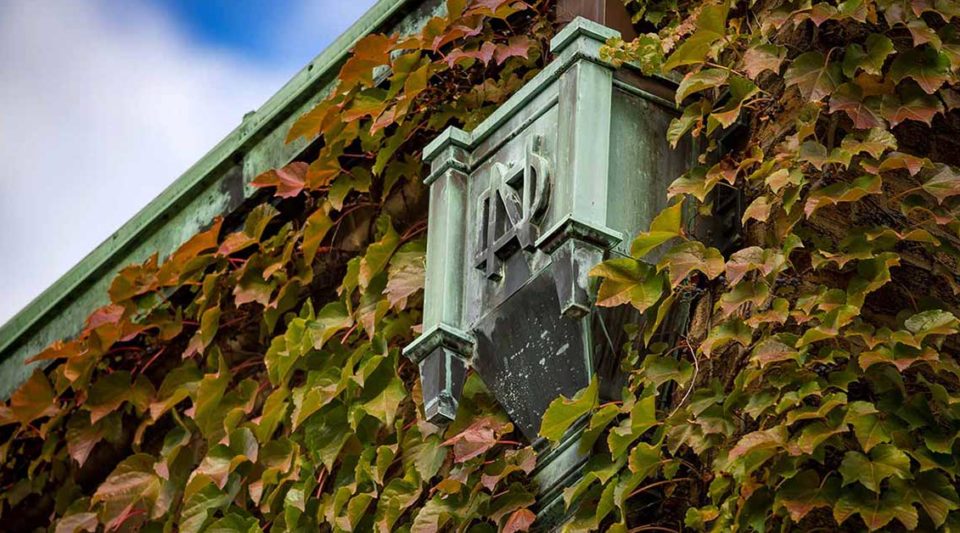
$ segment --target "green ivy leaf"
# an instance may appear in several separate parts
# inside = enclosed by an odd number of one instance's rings
[[[920,87],[928,94],[933,94],[949,79],[951,66],[949,57],[930,46],[925,46],[921,48],[914,48],[897,55],[890,67],[889,74],[890,78],[896,83],[908,78],[915,80]]]
[[[840,494],[840,481],[834,476],[828,476],[821,482],[820,477],[815,470],[805,470],[787,480],[780,486],[776,496],[776,502],[786,508],[793,522],[799,522],[812,510],[819,507],[832,507]]]
[[[936,167],[936,172],[922,186],[925,191],[936,198],[941,205],[946,199],[960,194],[960,173],[956,172],[954,168],[948,165],[938,164]]]
[[[597,297],[597,306],[612,307],[629,303],[642,312],[656,304],[664,293],[665,287],[665,278],[657,272],[655,267],[631,258],[617,258],[603,262],[592,269],[588,274],[592,277],[598,277],[602,278]]]
[[[843,486],[856,482],[860,483],[871,491],[879,493],[881,482],[888,477],[895,477],[901,479],[909,479],[913,477],[910,471],[910,461],[906,454],[896,447],[890,444],[879,444],[871,449],[869,457],[856,451],[847,451],[839,468],[839,472],[843,477]]]
[[[729,71],[722,69],[705,69],[698,72],[692,72],[686,75],[681,82],[676,91],[675,100],[678,105],[690,95],[706,90],[718,88],[726,84],[729,75]]]
[[[681,66],[699,64],[706,60],[714,44],[724,38],[726,34],[726,21],[729,10],[729,4],[726,0],[719,3],[705,6],[701,11],[696,23],[697,31],[683,42],[667,59],[663,66],[664,71],[669,71]]]
[[[875,406],[867,401],[850,402],[844,422],[853,426],[856,437],[865,453],[869,452],[878,444],[891,442],[892,438],[888,431]]]
[[[891,486],[906,494],[909,501],[919,503],[933,522],[935,526],[940,527],[945,523],[950,512],[960,509],[960,499],[953,484],[942,472],[934,471],[925,471],[917,474],[916,479],[911,481],[901,481],[897,479],[892,481]]]
[[[407,396],[407,391],[402,380],[396,377],[389,381],[387,385],[374,396],[361,405],[367,414],[376,418],[382,422],[385,426],[392,426],[395,419],[397,410],[402,402]]]
[[[558,442],[573,423],[596,408],[598,400],[598,381],[595,375],[587,388],[580,391],[571,399],[561,397],[552,401],[544,413],[539,435],[553,442]]]
[[[916,529],[918,521],[918,515],[916,510],[902,492],[893,490],[887,490],[880,494],[875,493],[861,487],[856,486],[843,491],[833,510],[833,514],[836,521],[841,524],[855,514],[860,515],[869,530],[874,531],[884,527],[896,518],[909,530]]]
[[[883,34],[873,33],[866,37],[865,48],[858,44],[854,43],[847,46],[843,62],[843,72],[849,78],[854,78],[858,70],[862,69],[869,74],[880,75],[885,61],[890,54],[894,53],[893,42]]]
[[[848,183],[844,182],[836,183],[811,192],[804,207],[804,213],[808,218],[819,209],[825,206],[858,201],[864,197],[873,194],[879,194],[882,190],[882,179],[879,175],[865,174]]]
[[[152,401],[155,394],[154,386],[141,374],[132,384],[130,372],[124,371],[117,371],[99,379],[91,386],[87,400],[84,404],[85,408],[90,411],[90,420],[93,424],[117,409],[125,402],[129,402],[140,412],[144,412]]]
[[[656,398],[653,394],[649,394],[636,401],[631,409],[629,417],[623,420],[621,424],[613,428],[608,435],[608,446],[613,457],[617,458],[626,456],[629,446],[649,429],[657,425],[655,402]]]
[[[649,231],[641,233],[633,242],[631,246],[631,254],[634,258],[641,259],[656,247],[674,238],[680,237],[682,233],[682,216],[683,202],[678,202],[663,210],[652,220]]]

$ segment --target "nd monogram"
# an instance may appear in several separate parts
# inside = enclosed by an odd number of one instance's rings
[[[474,258],[475,267],[484,271],[488,279],[497,280],[501,278],[501,262],[519,249],[532,250],[540,233],[536,223],[546,209],[549,195],[550,167],[549,161],[541,155],[543,138],[535,134],[527,143],[523,165],[495,163],[490,171],[488,188],[478,198],[479,225],[477,233],[477,251]]]

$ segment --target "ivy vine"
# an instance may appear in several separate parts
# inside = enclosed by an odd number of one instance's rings
[[[598,306],[631,305],[646,315],[623,354],[631,378],[622,402],[599,405],[595,387],[553,404],[545,419],[544,436],[556,438],[567,426],[546,427],[546,421],[589,416],[588,436],[598,440],[585,478],[564,494],[575,515],[569,529],[676,530],[956,530],[960,527],[957,452],[960,394],[957,337],[960,172],[957,146],[960,69],[960,3],[951,0],[725,1],[628,0],[641,36],[631,42],[611,42],[606,53],[616,61],[631,62],[649,74],[676,76],[679,114],[666,135],[671,145],[690,135],[705,147],[698,163],[668,188],[673,201],[632,244],[632,257],[607,260],[592,271],[600,281]],[[719,250],[696,236],[681,215],[689,203],[701,216],[713,213],[718,188],[732,190],[744,199],[741,240],[730,250]],[[664,320],[672,308],[696,298],[689,327],[675,344],[652,343],[654,331],[677,326]],[[665,251],[655,266],[643,261],[655,248]]]
[[[267,191],[244,216],[217,221],[162,261],[156,257],[122,270],[109,288],[110,303],[92,314],[78,338],[55,343],[32,359],[47,362],[0,409],[0,515],[9,530],[94,531],[435,531],[440,528],[521,531],[531,527],[534,496],[525,476],[536,464],[533,450],[517,441],[511,423],[476,377],[467,382],[460,416],[446,429],[424,422],[415,366],[398,353],[416,335],[421,316],[426,222],[421,148],[447,126],[474,127],[542,67],[554,27],[550,2],[507,0],[448,0],[445,15],[427,20],[421,31],[410,35],[368,35],[359,41],[341,69],[332,94],[294,123],[288,138],[316,139],[316,157],[259,175],[252,184]]]
[[[596,382],[573,398],[556,400],[545,415],[540,435],[555,442],[580,418],[589,418],[580,445],[592,454],[581,479],[563,493],[571,530],[960,530],[957,439],[960,422],[960,367],[957,363],[960,164],[960,5],[954,0],[625,0],[641,36],[630,42],[612,41],[605,50],[610,58],[677,81],[678,116],[665,136],[670,145],[692,136],[705,148],[696,165],[670,185],[671,203],[632,244],[631,255],[597,265],[598,306],[632,305],[645,319],[631,326],[621,361],[630,378],[620,401],[601,403]],[[471,129],[543,66],[554,25],[551,1],[449,0],[447,16],[431,19],[415,36],[368,35],[353,49],[330,96],[294,124],[289,138],[319,138],[317,157],[260,175],[254,183],[274,194],[239,220],[219,221],[161,262],[156,258],[123,270],[110,289],[111,304],[92,314],[81,336],[52,346],[35,357],[52,363],[32,376],[0,410],[0,499],[5,526],[63,531],[128,530],[527,530],[533,522],[534,489],[527,480],[536,460],[477,378],[469,378],[458,419],[445,429],[422,422],[416,370],[397,350],[416,334],[422,300],[425,200],[419,149],[450,123]],[[744,198],[741,238],[730,250],[698,237],[697,219],[714,211],[719,188]],[[669,345],[656,333],[677,327],[671,313],[692,300],[689,322]],[[654,249],[662,252],[656,265],[643,261]]]

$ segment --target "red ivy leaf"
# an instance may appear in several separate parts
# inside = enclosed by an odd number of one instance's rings
[[[856,85],[846,82],[830,97],[830,112],[844,111],[853,122],[856,129],[869,129],[884,126],[885,122],[881,116],[881,99],[876,96],[863,98],[861,89]]]
[[[503,533],[513,533],[521,531],[528,531],[537,516],[528,509],[524,508],[513,512],[505,523],[502,529]]]
[[[881,111],[884,117],[894,126],[907,120],[921,121],[929,126],[936,115],[943,112],[943,106],[939,99],[925,93],[914,85],[909,85],[901,89],[901,96],[889,95],[883,98],[881,105]]]
[[[510,431],[513,426],[509,423],[504,423],[491,418],[482,418],[472,424],[460,433],[444,442],[445,446],[453,445],[454,457],[456,462],[461,463],[467,461],[484,453],[491,448],[496,445],[500,434]]]
[[[498,65],[501,64],[511,57],[521,57],[526,59],[532,43],[528,37],[524,36],[515,36],[510,38],[508,44],[497,46],[494,56]]]
[[[807,52],[796,58],[783,76],[788,87],[795,84],[804,97],[813,101],[819,101],[830,95],[839,84],[841,77],[841,70],[840,65],[830,62],[828,57],[819,52]]]
[[[466,51],[459,49],[454,50],[447,55],[445,60],[451,68],[459,61],[465,59],[472,59],[481,61],[486,65],[492,60],[496,51],[497,47],[494,43],[487,41],[478,50]]]

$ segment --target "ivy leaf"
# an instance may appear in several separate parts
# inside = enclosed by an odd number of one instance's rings
[[[778,449],[783,447],[787,440],[788,434],[786,427],[782,425],[778,425],[764,430],[760,430],[749,433],[740,438],[737,443],[730,451],[728,455],[728,461],[733,462],[745,455],[757,451]]]
[[[672,119],[669,125],[666,137],[672,148],[676,147],[682,137],[701,121],[704,114],[709,113],[711,107],[710,102],[706,99],[702,99],[687,106],[680,117]]]
[[[406,510],[418,500],[422,492],[420,485],[404,478],[394,478],[387,484],[378,500],[375,519],[380,531],[390,531],[395,523]]]
[[[10,408],[13,418],[22,424],[27,425],[39,418],[55,415],[59,410],[52,387],[41,369],[37,369],[13,394],[10,399]]]
[[[913,530],[917,527],[918,517],[917,511],[910,502],[901,492],[889,490],[885,491],[881,494],[874,493],[861,487],[855,487],[844,491],[835,505],[833,511],[834,519],[840,524],[855,514],[859,514],[870,531],[874,531],[884,527],[896,518],[909,530]]]
[[[897,150],[897,142],[895,136],[890,132],[883,128],[874,128],[869,130],[865,136],[853,134],[845,136],[841,144],[841,147],[852,154],[857,155],[863,152],[867,152],[872,157],[879,158],[888,150]]]
[[[106,417],[95,424],[91,424],[89,414],[81,411],[72,416],[67,424],[66,439],[68,452],[81,468],[98,442],[106,438],[113,440],[118,440],[122,432],[120,416],[115,415]]]
[[[751,360],[756,362],[761,368],[769,364],[787,360],[798,360],[800,355],[796,349],[775,338],[768,338],[759,342],[754,348],[751,353]]]
[[[72,512],[65,515],[57,522],[56,526],[55,533],[68,533],[89,532],[94,532],[98,530],[99,522],[96,512]]]
[[[354,322],[347,309],[344,303],[339,301],[326,304],[317,314],[315,320],[307,320],[305,324],[307,334],[311,340],[313,349],[319,350],[323,348],[327,341],[337,333],[352,326]]]
[[[786,509],[794,522],[800,522],[809,512],[818,507],[832,507],[838,498],[840,491],[839,480],[834,476],[827,476],[822,483],[819,476],[815,470],[805,470],[787,480],[780,486],[776,496],[776,501]]]
[[[681,225],[683,221],[683,202],[678,202],[658,213],[650,224],[650,230],[642,233],[635,238],[630,246],[630,255],[639,259],[643,257],[656,247],[672,239],[681,235]]]
[[[642,368],[642,373],[645,383],[649,383],[656,387],[669,381],[674,381],[682,387],[685,387],[693,374],[694,367],[688,361],[678,360],[668,356],[661,356],[654,354],[649,354],[644,357]]]
[[[505,423],[490,417],[483,417],[471,424],[460,432],[443,443],[444,446],[453,446],[454,460],[459,463],[465,462],[484,453],[497,444],[500,435],[512,431],[513,427],[511,423]]]
[[[706,275],[708,279],[713,279],[723,273],[725,267],[722,255],[716,248],[708,248],[698,241],[689,241],[678,244],[666,253],[657,266],[658,270],[669,269],[669,280],[671,287],[677,287],[694,269]]]
[[[764,282],[759,280],[755,282],[750,281],[741,282],[732,289],[722,295],[720,299],[719,306],[725,318],[747,303],[751,303],[755,306],[761,306],[769,295],[769,286]]]
[[[524,531],[528,531],[533,524],[537,516],[529,509],[523,508],[515,511],[511,514],[501,529],[502,533],[514,533]]]
[[[781,251],[774,249],[764,249],[757,246],[752,246],[734,252],[730,257],[725,266],[727,280],[730,286],[737,286],[747,273],[757,270],[761,275],[766,276],[778,271],[786,264],[786,259]]]
[[[656,396],[649,394],[636,401],[630,412],[630,416],[623,420],[621,424],[613,428],[608,435],[607,443],[613,457],[621,457],[625,456],[630,445],[645,432],[649,429],[657,425],[655,400]]]
[[[727,128],[734,124],[740,115],[743,104],[755,95],[759,93],[759,88],[751,81],[745,78],[739,76],[735,76],[729,79],[729,98],[723,107],[714,111],[708,118],[708,124],[707,133],[710,134],[715,130],[717,126]]]
[[[690,95],[699,92],[710,89],[718,88],[726,83],[730,73],[724,69],[706,69],[701,71],[688,73],[680,83],[676,91],[675,100],[678,105]]]
[[[697,64],[704,62],[714,44],[724,38],[726,34],[726,21],[729,9],[729,2],[725,1],[718,4],[711,4],[704,7],[701,11],[696,23],[697,31],[685,40],[669,57],[663,65],[664,71],[669,71],[681,66]]]
[[[325,466],[329,471],[337,459],[344,444],[354,435],[348,423],[346,408],[341,404],[335,404],[306,419],[303,425],[303,437],[306,445],[306,449],[314,459]]]
[[[813,101],[819,101],[828,96],[839,86],[841,79],[841,67],[837,64],[829,62],[828,58],[819,52],[806,52],[795,59],[784,75],[787,86],[797,86],[804,98]]]
[[[870,490],[879,493],[881,482],[888,477],[895,477],[901,479],[909,479],[913,477],[910,471],[910,460],[904,452],[890,444],[880,444],[871,449],[869,457],[856,451],[847,451],[839,468],[839,472],[843,477],[843,486],[858,482]]]
[[[938,471],[929,470],[918,474],[912,482],[902,482],[894,479],[891,486],[901,489],[910,501],[920,503],[936,527],[940,527],[945,523],[950,512],[960,509],[960,499],[953,484],[943,473]]]
[[[707,337],[701,344],[699,348],[705,357],[710,357],[715,349],[722,347],[732,342],[736,342],[742,346],[748,346],[752,339],[752,331],[742,320],[734,318],[725,321],[711,330]]]
[[[390,380],[386,387],[374,397],[368,400],[362,405],[365,412],[369,415],[378,419],[386,426],[392,426],[398,409],[401,403],[407,396],[407,391],[403,381],[396,377]]]
[[[748,77],[755,80],[763,71],[769,70],[778,75],[781,65],[786,55],[786,48],[782,46],[770,44],[762,44],[751,47],[744,53],[743,60],[743,68]]]
[[[102,512],[101,517],[108,528],[116,527],[122,523],[124,517],[135,505],[143,503],[149,510],[158,496],[161,486],[160,479],[153,469],[155,462],[154,457],[148,454],[139,453],[130,456],[121,461],[97,489],[92,498],[93,503],[103,502],[105,506]]]
[[[927,94],[915,84],[908,84],[900,87],[898,95],[887,95],[883,97],[881,104],[881,111],[885,119],[889,121],[892,127],[907,120],[922,122],[930,126],[935,115],[943,113],[943,105],[938,98]]]
[[[941,310],[929,310],[914,315],[904,321],[904,325],[916,338],[919,343],[927,336],[932,335],[950,335],[958,333],[958,327],[960,324],[956,316],[949,312]]]
[[[508,58],[515,57],[528,58],[529,51],[532,45],[532,41],[525,35],[511,37],[506,45],[498,45],[494,53],[494,57],[498,65],[503,64]]]
[[[383,271],[394,252],[401,243],[400,237],[395,231],[388,217],[383,217],[377,221],[378,228],[382,229],[383,236],[376,242],[369,245],[366,252],[360,262],[359,276],[358,280],[361,288],[367,288],[374,276]]]
[[[657,272],[655,267],[631,258],[616,258],[604,262],[596,266],[589,272],[589,276],[602,278],[597,297],[597,305],[603,307],[612,307],[629,303],[642,312],[656,304],[664,293],[665,278]]]
[[[835,435],[846,433],[848,430],[844,424],[836,426],[821,421],[817,421],[804,427],[796,441],[797,450],[808,455],[816,453],[821,444],[822,444]]]
[[[936,164],[936,173],[921,186],[928,193],[936,198],[940,204],[949,197],[960,195],[960,175],[953,167],[943,164]]]
[[[316,209],[307,219],[303,232],[301,248],[305,260],[308,264],[312,264],[320,244],[334,224],[327,211],[326,206]]]
[[[849,78],[854,78],[858,70],[862,69],[869,74],[880,75],[884,64],[887,57],[894,52],[893,42],[886,36],[876,33],[871,33],[865,41],[866,49],[855,43],[847,46],[843,62],[843,72]]]
[[[153,385],[142,375],[138,376],[135,382],[131,383],[131,374],[126,371],[117,371],[101,378],[94,383],[91,387],[84,407],[90,411],[90,423],[94,424],[118,408],[125,402],[131,403],[141,413],[145,411],[153,399],[155,392]]]
[[[573,423],[596,408],[598,400],[598,381],[595,375],[587,388],[580,391],[571,399],[561,397],[552,401],[544,413],[540,428],[539,435],[553,442],[558,442]]]
[[[304,187],[307,170],[309,165],[306,163],[297,161],[289,164],[282,168],[273,170],[269,170],[259,175],[251,182],[251,186],[260,188],[267,187],[276,187],[275,196],[282,198],[289,198],[294,197],[300,194]]]
[[[407,298],[424,289],[426,268],[425,261],[426,253],[424,240],[420,239],[404,245],[397,251],[389,263],[387,284],[384,292],[391,306],[398,310],[405,308],[407,304]]]
[[[933,95],[949,79],[951,66],[949,57],[930,46],[925,46],[921,48],[914,48],[899,54],[891,65],[889,72],[890,77],[896,84],[907,78],[912,78],[928,94]]]
[[[882,99],[878,96],[864,97],[860,87],[852,83],[844,83],[830,96],[830,112],[844,111],[853,122],[855,129],[865,129],[882,127],[886,124],[882,112]]]
[[[205,374],[200,382],[193,399],[194,405],[193,412],[189,412],[204,436],[209,440],[217,441],[224,431],[221,407],[224,396],[232,378],[229,367],[222,355],[215,349],[216,354],[211,354],[218,362],[218,372],[211,374]]]
[[[847,413],[844,419],[844,423],[852,425],[857,439],[864,451],[869,453],[874,447],[882,443],[889,443],[893,439],[886,429],[883,420],[879,417],[879,413],[873,404],[863,401],[856,401],[849,404]]]
[[[217,488],[215,484],[206,476],[195,476],[188,482],[184,491],[183,502],[183,507],[180,513],[180,519],[178,531],[182,533],[199,533],[204,527],[213,513],[229,504],[232,498],[229,494]]]
[[[772,207],[769,196],[762,195],[753,200],[744,212],[740,221],[744,224],[751,220],[756,220],[760,222],[766,222],[770,215]]]
[[[879,175],[865,174],[848,183],[844,182],[836,183],[811,192],[804,207],[804,213],[808,218],[817,210],[824,206],[857,201],[868,195],[881,193],[882,187],[882,179]]]
[[[656,247],[682,234],[682,222],[683,202],[681,201],[663,210],[652,220],[649,231],[642,233],[636,237],[631,246],[631,254],[634,258],[641,259]]]

